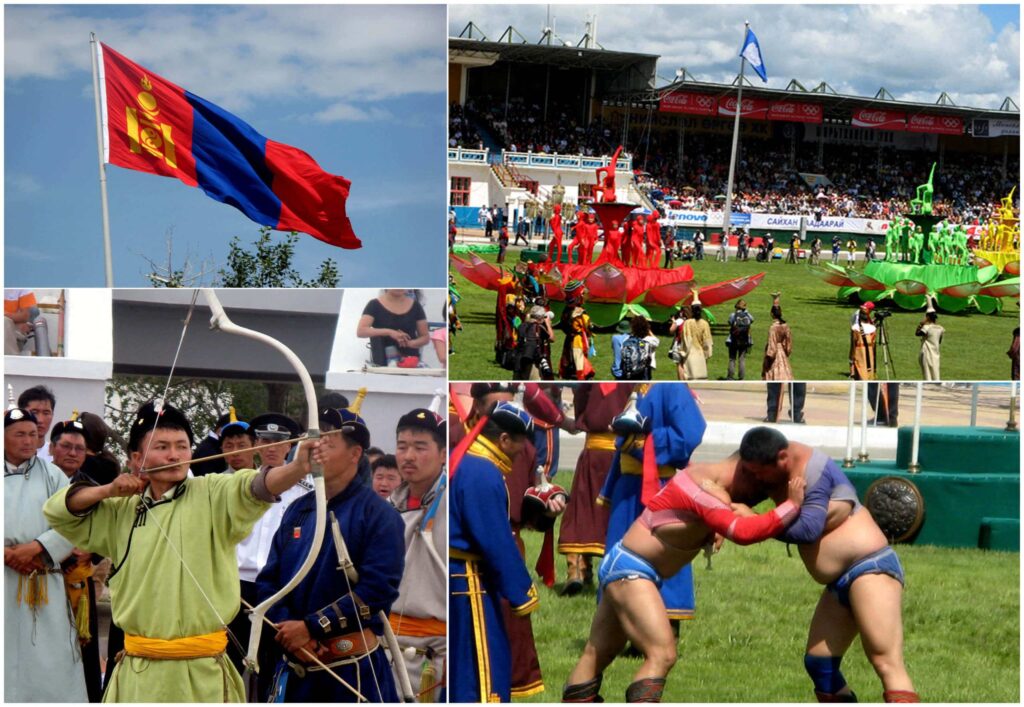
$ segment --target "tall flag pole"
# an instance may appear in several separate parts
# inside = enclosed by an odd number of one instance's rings
[[[98,53],[98,44],[95,33],[90,33],[90,49],[91,55],[97,131],[97,140],[103,235],[105,266],[105,285],[108,289],[113,287],[112,255],[109,226],[109,218],[105,161],[105,140],[106,136],[105,115],[105,103],[101,100],[100,87]]]
[[[740,119],[742,108],[742,94],[744,71],[745,66],[748,61],[762,80],[767,83],[766,73],[757,38],[751,30],[749,21],[745,21],[745,37],[743,46],[740,52],[741,64],[738,80],[738,88],[734,120],[734,125],[723,218],[723,260],[728,260],[728,241],[731,223],[732,198],[737,154]]]

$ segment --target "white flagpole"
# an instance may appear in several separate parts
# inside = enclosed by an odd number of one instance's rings
[[[105,285],[108,289],[113,287],[112,257],[110,236],[105,164],[104,159],[104,128],[102,119],[100,89],[98,71],[98,56],[99,46],[94,33],[90,33],[90,38],[96,119],[97,143],[98,153],[104,252],[105,262]]]
[[[733,187],[737,154],[740,119],[742,108],[742,94],[744,70],[746,59],[741,54],[741,64],[735,116],[727,183],[726,198],[723,216],[723,246],[726,254],[724,260],[728,259],[728,240],[731,221],[731,211]],[[746,32],[749,27],[749,21],[745,21],[744,42],[746,37]]]

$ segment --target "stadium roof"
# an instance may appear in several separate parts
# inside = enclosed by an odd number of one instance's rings
[[[449,37],[449,56],[452,61],[485,57],[493,61],[504,61],[535,64],[569,68],[578,68],[617,72],[629,71],[640,75],[645,83],[653,88],[657,55],[606,50],[587,33],[575,44],[561,38],[551,29],[546,29],[536,43],[529,42],[514,26],[509,25],[496,42],[491,40],[473,23],[469,22],[458,37]]]
[[[774,100],[788,99],[822,104],[827,117],[832,112],[846,111],[850,106],[884,108],[915,113],[940,113],[968,119],[1019,117],[1020,109],[1014,101],[1007,96],[1000,108],[985,108],[957,106],[944,91],[937,98],[935,104],[896,100],[883,86],[874,96],[858,96],[838,93],[824,81],[809,89],[793,78],[785,89],[774,89],[757,86],[744,77],[744,97]],[[658,101],[661,97],[674,91],[696,92],[719,96],[734,93],[739,77],[729,84],[697,81],[683,68],[681,79],[665,86],[644,91],[605,95],[605,100],[612,101],[616,100],[644,102]],[[844,112],[843,117],[849,116]]]

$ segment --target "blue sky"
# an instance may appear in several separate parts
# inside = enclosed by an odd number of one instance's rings
[[[267,138],[304,149],[327,171],[345,176],[353,182],[347,207],[363,249],[343,251],[301,234],[293,264],[308,278],[324,258],[333,257],[342,270],[341,286],[441,286],[446,283],[445,233],[446,46],[444,6],[5,6],[4,269],[7,286],[103,286],[104,280],[96,139],[88,36],[94,30],[100,40],[164,78],[237,114]],[[258,226],[235,209],[173,179],[107,166],[115,286],[146,286],[147,258],[166,263],[168,234],[172,237],[174,266],[180,267],[185,259],[214,272],[223,265],[232,235],[249,244],[257,237]]]
[[[585,23],[596,16],[597,41],[607,49],[660,55],[658,86],[671,82],[680,66],[702,81],[729,82],[737,75],[744,20],[749,20],[759,39],[771,88],[784,88],[793,77],[810,89],[824,80],[840,93],[873,96],[883,86],[898,99],[934,103],[945,90],[958,105],[996,109],[1008,95],[1020,105],[1020,5],[957,5],[920,2],[906,5],[883,3],[867,5],[808,4],[680,5],[451,5],[448,32],[455,37],[470,20],[493,41],[511,24],[531,42],[539,41],[548,18],[558,37],[575,45],[583,37]]]

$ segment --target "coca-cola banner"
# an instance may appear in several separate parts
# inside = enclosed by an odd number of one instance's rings
[[[907,124],[907,130],[911,132],[936,133],[940,134],[959,135],[963,133],[963,120],[957,117],[921,114],[910,115]]]
[[[906,130],[906,117],[905,113],[872,108],[862,108],[854,111],[852,118],[852,127],[873,128],[888,130],[899,131]]]
[[[663,95],[659,104],[659,111],[709,116],[717,115],[717,98],[706,94],[676,91]]]
[[[822,124],[823,116],[823,106],[819,104],[788,101],[777,101],[771,103],[767,116],[769,120]]]
[[[769,104],[767,100],[752,98],[744,98],[742,104],[741,117],[751,119],[767,120],[768,115]],[[733,96],[718,100],[718,115],[725,117],[734,117],[736,113],[736,98]]]

